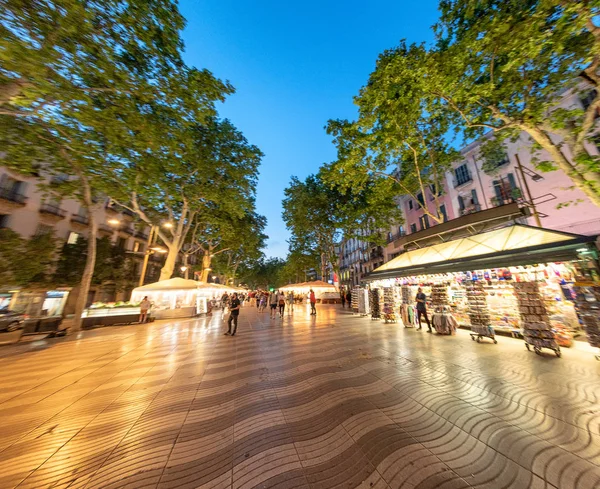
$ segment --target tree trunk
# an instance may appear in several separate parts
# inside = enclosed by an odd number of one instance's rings
[[[76,332],[81,330],[82,324],[82,314],[86,306],[87,299],[93,276],[95,266],[96,254],[96,237],[97,233],[95,215],[92,209],[93,205],[90,186],[86,178],[80,174],[80,180],[83,190],[84,204],[88,212],[88,239],[86,263],[84,269],[80,283],[79,292],[75,306],[75,312],[71,332]]]
[[[600,207],[600,187],[596,189],[596,182],[586,179],[584,175],[570,162],[562,152],[557,144],[553,142],[551,138],[543,131],[539,128],[526,126],[520,126],[526,132],[544,149],[549,153],[551,157],[562,171],[572,180],[576,187],[583,191],[586,195],[596,206]]]
[[[179,247],[175,242],[172,245],[168,247],[168,251],[165,262],[161,270],[159,281],[167,280],[171,278],[173,274],[177,258],[179,251]]]
[[[324,253],[322,253],[321,256],[321,278],[323,281],[327,281],[325,277],[326,275],[326,257]]]
[[[201,282],[203,282],[207,283],[208,281],[208,277],[210,272],[211,258],[211,254],[210,250],[204,250],[202,260],[202,267]]]

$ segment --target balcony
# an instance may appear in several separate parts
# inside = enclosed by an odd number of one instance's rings
[[[477,212],[481,211],[482,209],[480,204],[474,204],[467,207],[466,207],[460,211],[461,215],[462,216],[463,216]]]
[[[391,243],[400,238],[406,235],[406,232],[404,231],[392,235],[391,233],[389,234],[387,239],[387,243]]]
[[[72,224],[78,225],[83,227],[87,227],[89,223],[89,219],[85,216],[80,216],[82,215],[74,214],[76,215],[72,215],[70,220]]]
[[[49,203],[45,203],[40,206],[39,210],[40,214],[51,218],[56,221],[61,220],[66,216],[67,212],[61,208],[57,205]]]
[[[127,225],[122,225],[119,227],[119,231],[128,235],[133,236],[135,233],[134,229],[131,226]]]
[[[18,192],[18,190],[14,188],[4,188],[0,187],[0,200],[7,202],[16,206],[24,206],[26,202],[27,198],[26,196]]]
[[[105,224],[100,224],[98,227],[98,231],[101,233],[111,236],[114,234],[115,230],[115,228],[109,225]]]
[[[143,240],[147,240],[148,238],[148,234],[144,231],[139,230],[135,231],[135,237]]]

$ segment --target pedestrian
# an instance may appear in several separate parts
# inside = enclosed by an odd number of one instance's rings
[[[151,305],[150,301],[149,301],[147,296],[145,296],[141,302],[140,305],[140,313],[139,322],[144,324],[147,320],[147,316],[149,308],[150,310]]]
[[[270,313],[270,317],[271,319],[275,318],[277,311],[278,302],[278,298],[279,294],[278,291],[272,291],[269,296]]]
[[[348,303],[348,307],[350,308],[352,307],[351,302],[352,298],[350,290],[349,289],[346,293],[346,302]]]
[[[309,293],[309,297],[311,309],[311,315],[316,315],[316,297],[314,292],[312,288],[311,288]]]
[[[278,300],[279,312],[280,318],[283,318],[283,316],[285,308],[286,300],[285,296],[283,292],[278,292]]]
[[[288,306],[288,315],[292,313],[293,313],[294,305],[294,296],[293,291],[290,291],[288,294],[287,298]]]
[[[257,310],[258,308],[260,313],[260,302],[262,294],[260,290],[259,290],[257,291],[256,291],[254,296],[255,296]]]
[[[233,293],[229,305],[230,309],[230,313],[228,321],[228,330],[225,335],[235,336],[237,331],[238,322],[238,318],[240,310],[241,304],[240,300],[238,298],[237,293]],[[234,327],[232,332],[232,321]]]
[[[261,313],[265,311],[267,304],[267,297],[266,293],[262,292],[260,295],[259,304],[260,304],[259,311]]]
[[[221,306],[224,310],[227,306],[229,301],[229,297],[226,291],[224,293],[221,298]]]
[[[422,288],[419,287],[416,295],[417,307],[416,305],[418,328],[416,329],[422,330],[421,319],[423,316],[428,327],[428,333],[432,333],[432,329],[427,313],[426,304],[427,296],[423,293]]]
[[[342,308],[345,308],[346,300],[346,298],[345,291],[342,290],[340,294],[341,300]]]

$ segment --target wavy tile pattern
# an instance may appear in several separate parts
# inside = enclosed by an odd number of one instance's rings
[[[223,337],[224,321],[218,314],[210,318],[101,329],[66,338],[0,348],[0,365],[3,375],[0,384],[0,488],[198,488],[215,489],[446,488],[600,489],[600,364],[590,355],[566,350],[562,359],[528,353],[517,339],[500,338],[498,345],[473,343],[464,332],[454,337],[439,337],[355,317],[334,306],[321,306],[315,319],[303,307],[275,321],[249,307],[243,309],[237,338]]]

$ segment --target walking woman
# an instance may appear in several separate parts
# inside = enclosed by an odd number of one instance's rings
[[[285,308],[286,301],[284,293],[280,292],[278,292],[278,302],[279,312],[280,318],[283,318],[283,316]]]
[[[316,297],[314,292],[311,288],[309,297],[311,309],[311,315],[316,315]]]

